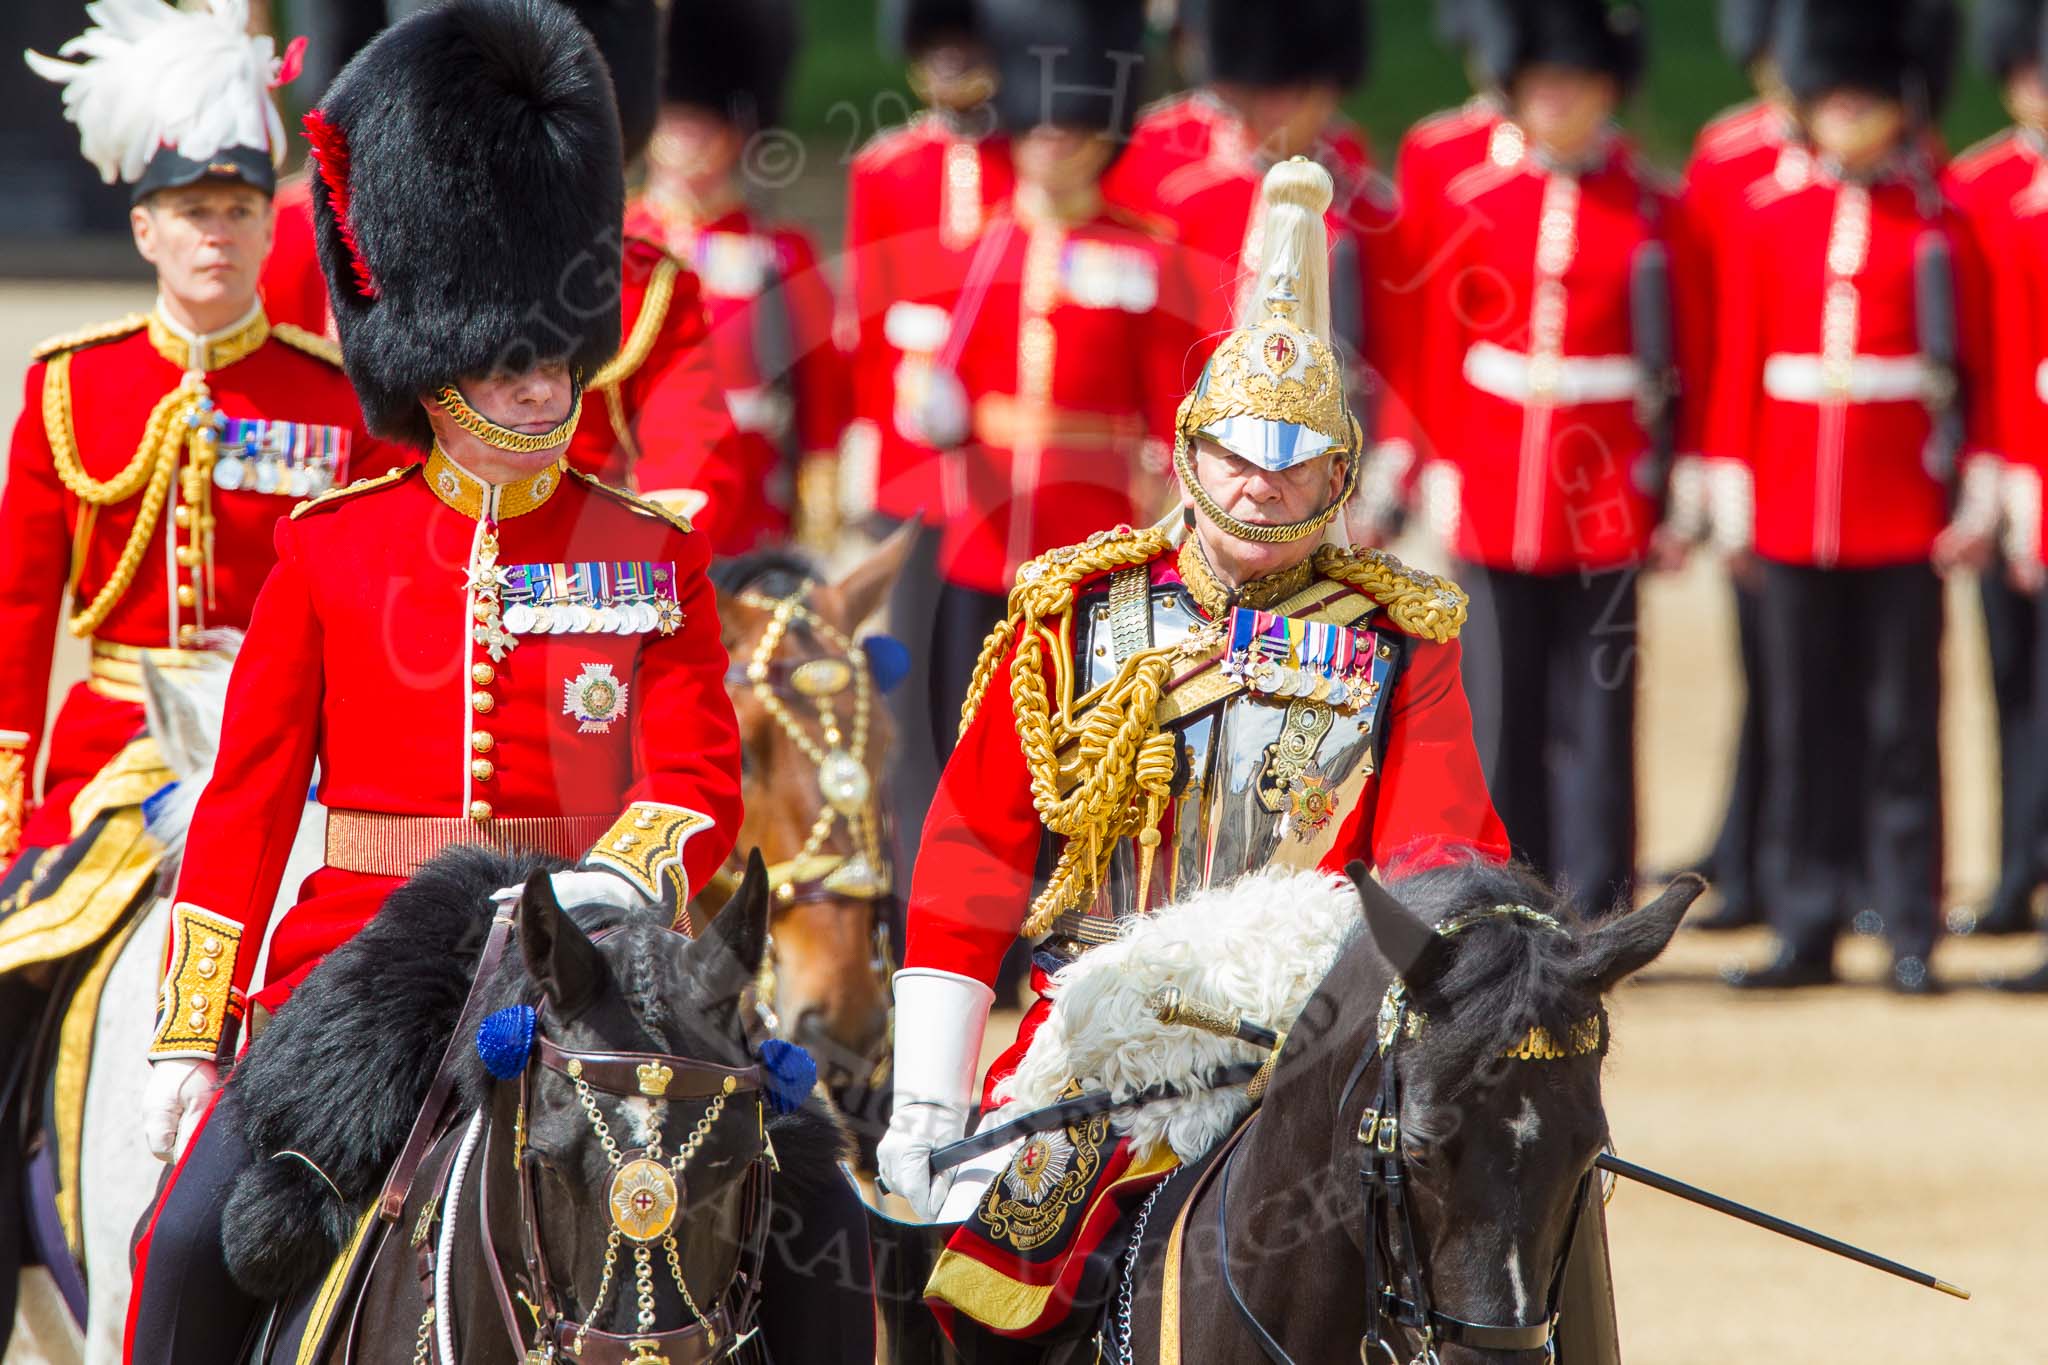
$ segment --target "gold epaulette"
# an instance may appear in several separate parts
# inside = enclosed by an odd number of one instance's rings
[[[289,515],[295,520],[309,512],[328,507],[350,497],[394,484],[423,467],[418,462],[406,465],[393,467],[378,475],[365,477],[298,503]]]
[[[615,387],[633,375],[646,360],[661,333],[681,268],[673,254],[662,248],[642,298],[640,310],[618,353],[589,382],[589,388],[602,390]]]
[[[692,533],[694,528],[688,517],[681,512],[654,500],[609,483],[572,466],[569,472],[589,487],[610,497],[641,513],[664,521],[683,533]]]
[[[148,315],[144,313],[132,313],[123,317],[44,340],[33,349],[32,356],[35,361],[43,361],[61,352],[73,351],[125,337],[143,329],[148,323]]]
[[[1450,580],[1407,566],[1395,556],[1379,549],[1359,548],[1343,549],[1325,544],[1316,551],[1315,567],[1322,575],[1357,589],[1376,602],[1388,620],[1405,634],[1440,643],[1455,640],[1465,621],[1469,605],[1467,594]]]
[[[1167,532],[1154,528],[1135,529],[1125,525],[1096,532],[1081,543],[1054,548],[1020,565],[1006,606],[1010,618],[1023,616],[1026,599],[1036,608],[1033,614],[1043,617],[1056,614],[1071,603],[1074,587],[1088,577],[1150,561],[1173,545]],[[1053,597],[1064,598],[1054,605]]]
[[[271,337],[298,351],[324,361],[338,368],[342,366],[342,356],[338,344],[325,336],[289,323],[272,323]]]

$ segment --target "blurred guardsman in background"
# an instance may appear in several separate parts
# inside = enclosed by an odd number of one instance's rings
[[[948,317],[983,229],[1009,197],[1012,181],[1008,139],[998,128],[991,99],[996,87],[995,59],[980,34],[970,0],[892,0],[881,7],[885,47],[907,60],[909,86],[928,107],[907,123],[874,136],[856,155],[848,172],[844,297],[851,336],[854,432],[847,456],[873,460],[871,508],[890,527],[917,514],[938,514],[937,453],[907,432],[898,414],[917,402],[932,359],[946,344]]]
[[[1937,935],[1940,888],[1939,641],[1943,625],[1939,569],[1981,561],[1997,522],[1999,465],[1982,442],[1992,432],[1984,271],[1973,237],[1932,181],[1924,135],[1943,104],[1954,54],[1955,9],[1936,0],[1781,0],[1771,49],[1814,153],[1754,182],[1746,194],[1750,217],[1715,276],[1726,319],[1718,328],[1725,379],[1704,436],[1717,522],[1761,561],[1761,623],[1768,678],[1765,842],[1761,870],[1780,953],[1764,968],[1730,974],[1739,985],[1770,988],[1832,981],[1834,941],[1868,894],[1893,945],[1892,987],[1912,994],[1938,989],[1927,963]]]
[[[1447,249],[1426,310],[1421,412],[1430,445],[1459,490],[1450,546],[1472,599],[1465,678],[1494,801],[1521,856],[1567,882],[1584,905],[1599,910],[1628,900],[1633,883],[1636,580],[1658,522],[1667,449],[1662,411],[1672,380],[1672,324],[1665,235],[1666,195],[1615,131],[1610,118],[1640,76],[1643,16],[1637,6],[1598,0],[1494,0],[1472,16],[1474,53],[1488,80],[1505,92],[1514,138],[1446,187],[1444,211],[1464,224]]]
[[[1186,280],[1172,251],[1130,214],[1105,205],[1098,182],[1126,139],[1141,85],[1144,16],[1139,1],[989,0],[980,8],[981,32],[1001,63],[996,108],[1011,141],[1016,179],[1011,205],[988,225],[973,255],[921,404],[907,417],[942,456],[941,596],[934,630],[931,719],[941,754],[951,748],[949,717],[967,692],[982,638],[1003,615],[1005,595],[1021,565],[1055,546],[1160,514],[1166,485],[1168,436],[1194,339]]]
[[[2020,254],[2035,247],[2015,239],[2015,223],[2041,199],[2048,168],[2048,85],[2042,77],[2042,0],[1978,0],[1974,46],[1980,63],[2001,91],[2013,125],[1959,154],[1942,177],[1943,188],[1962,214],[1987,266],[1990,337],[2003,375],[2010,373],[2021,388],[2016,394],[2001,391],[1992,409],[1995,427],[1985,441],[2007,457],[2027,436],[2017,426],[2040,420],[2033,369],[2006,365],[2003,357],[2029,354],[2035,323],[2027,311],[2040,303],[2024,287],[2011,287],[2025,265]],[[2032,928],[2031,900],[2045,872],[2031,834],[2042,767],[2038,742],[2031,729],[2035,687],[2035,623],[2033,601],[2013,586],[2004,557],[1997,555],[1979,576],[1999,734],[2001,819],[1999,876],[1990,901],[1979,913],[1957,912],[1956,927],[1980,934],[2016,933]]]
[[[1716,295],[1717,259],[1746,224],[1749,187],[1784,164],[1787,174],[1798,174],[1810,154],[1769,51],[1776,0],[1720,0],[1719,27],[1723,51],[1749,75],[1757,96],[1716,115],[1696,136],[1673,223],[1674,277],[1681,367],[1689,386],[1679,405],[1667,525],[1674,540],[1703,541],[1712,535],[1702,447],[1707,414],[1715,402],[1720,347],[1715,329],[1724,316]],[[1717,930],[1756,925],[1762,918],[1756,863],[1762,816],[1763,709],[1769,686],[1762,673],[1755,574],[1747,571],[1732,579],[1739,655],[1745,690],[1727,803],[1712,847],[1696,870],[1713,882],[1721,903],[1713,914],[1688,921],[1694,927]]]
[[[1366,0],[1311,0],[1278,8],[1252,0],[1201,0],[1184,19],[1183,50],[1196,54],[1204,84],[1148,107],[1137,120],[1129,146],[1104,179],[1104,197],[1170,230],[1190,274],[1204,350],[1260,308],[1255,274],[1263,232],[1259,183],[1267,168],[1294,155],[1306,155],[1329,170],[1337,187],[1328,222],[1336,243],[1331,271],[1336,341],[1355,370],[1354,396],[1370,440],[1384,444],[1370,458],[1360,486],[1369,490],[1349,514],[1355,533],[1378,540],[1388,532],[1395,498],[1411,462],[1404,402],[1413,345],[1391,314],[1395,267],[1393,187],[1374,170],[1366,133],[1339,111],[1339,102],[1365,79],[1369,61],[1371,13]]]
[[[773,171],[790,135],[777,127],[801,36],[794,0],[679,0],[669,8],[669,37],[662,105],[650,149],[646,187],[629,211],[629,230],[653,236],[693,266],[702,285],[710,326],[710,352],[731,413],[733,431],[697,470],[671,466],[659,487],[699,489],[709,501],[697,517],[718,555],[733,555],[788,538],[794,525],[808,543],[828,547],[837,530],[839,443],[849,403],[845,369],[833,338],[834,297],[809,234],[799,226],[767,219],[746,202],[750,176]]]
[[[271,240],[271,198],[285,137],[269,91],[295,74],[298,50],[278,56],[269,37],[248,38],[245,0],[220,0],[188,12],[151,0],[112,0],[95,8],[95,26],[60,50],[74,62],[28,53],[31,70],[58,84],[84,153],[107,181],[130,183],[133,241],[158,276],[154,309],[43,343],[29,369],[0,508],[0,781],[0,867],[22,846],[49,847],[71,837],[70,798],[141,730],[141,659],[177,668],[211,628],[246,628],[258,589],[275,560],[271,526],[299,500],[390,459],[369,440],[332,344],[299,328],[269,322],[258,296],[258,273]],[[65,628],[92,643],[91,675],[71,690],[44,741],[53,641],[67,592],[74,606]],[[30,800],[37,757],[49,750],[40,803]]]

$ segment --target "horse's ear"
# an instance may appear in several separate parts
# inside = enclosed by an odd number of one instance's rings
[[[846,635],[857,634],[859,627],[879,610],[921,535],[928,533],[922,519],[911,519],[887,537],[836,581],[819,589],[814,601],[820,613]]]
[[[765,952],[769,911],[769,888],[766,867],[757,848],[750,852],[740,885],[712,921],[707,938],[738,966],[741,978],[732,989],[741,989],[758,975]]]
[[[1364,862],[1355,859],[1345,868],[1360,896],[1367,926],[1382,956],[1392,965],[1404,983],[1412,989],[1429,983],[1441,970],[1445,955],[1444,940],[1424,921],[1406,908],[1372,876]]]
[[[1691,904],[1705,888],[1704,880],[1689,874],[1675,878],[1659,897],[1641,908],[1613,918],[1582,938],[1578,970],[1588,986],[1604,993],[1660,955],[1669,943]]]
[[[173,676],[145,654],[141,661],[142,691],[146,725],[166,765],[182,780],[208,773],[216,757],[219,735],[219,712],[206,707],[193,678]]]
[[[527,973],[538,983],[548,1001],[562,1014],[572,1014],[596,997],[603,978],[602,957],[586,935],[563,911],[555,895],[549,873],[539,869],[530,876],[522,892],[518,914],[518,937]]]

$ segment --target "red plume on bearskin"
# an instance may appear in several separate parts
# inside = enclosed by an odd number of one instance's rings
[[[348,252],[359,292],[364,298],[377,299],[379,293],[375,280],[357,242],[351,221],[349,191],[350,153],[346,135],[316,107],[304,116],[303,127],[310,141],[312,154],[330,202],[339,235]]]

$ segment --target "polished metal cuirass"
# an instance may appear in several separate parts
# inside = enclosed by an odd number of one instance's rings
[[[1188,710],[1163,722],[1180,741],[1179,779],[1151,879],[1147,910],[1267,866],[1310,868],[1320,863],[1340,838],[1356,839],[1368,820],[1381,721],[1403,651],[1399,638],[1359,622],[1371,636],[1373,688],[1355,708],[1262,694],[1240,687],[1210,701],[1201,698],[1221,688],[1196,689]],[[1142,607],[1136,600],[1141,580],[1124,579],[1105,597],[1083,598],[1077,632],[1077,694],[1109,682],[1136,648],[1180,646],[1207,624],[1182,586],[1171,584],[1146,587]],[[1087,943],[1108,938],[1117,920],[1139,911],[1138,859],[1130,840],[1123,840],[1113,855],[1108,876],[1086,914],[1064,915],[1053,932]],[[1371,604],[1354,596],[1347,604],[1354,615]],[[1212,627],[1213,655],[1221,656],[1225,644]]]

